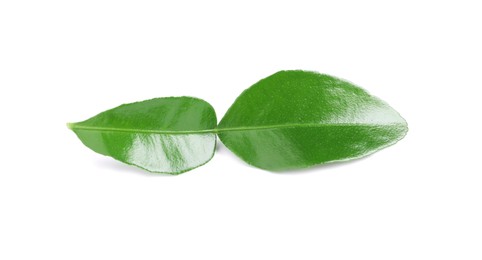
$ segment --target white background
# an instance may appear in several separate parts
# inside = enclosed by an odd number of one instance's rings
[[[0,2],[0,104],[1,108],[0,179],[0,259],[482,259],[481,105],[481,10],[476,1],[312,1],[239,1],[230,3],[226,1],[7,1]],[[385,100],[407,119],[410,129],[406,138],[397,144],[362,160],[282,174],[267,172],[248,166],[221,145],[212,161],[206,165],[177,177],[150,174],[89,151],[66,126],[66,122],[79,121],[120,104],[158,97],[188,95],[205,99],[215,107],[219,119],[242,91],[260,79],[285,68],[313,70],[347,79]]]

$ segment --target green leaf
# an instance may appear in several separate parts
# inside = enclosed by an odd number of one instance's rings
[[[239,96],[218,125],[218,136],[227,147],[246,162],[259,168],[276,171],[289,169],[302,168],[329,162],[346,160],[363,157],[395,143],[404,137],[408,129],[406,122],[398,113],[387,104],[379,99],[370,95],[364,90],[346,81],[334,77],[313,72],[301,71],[281,71],[258,82],[245,91]]]
[[[85,121],[68,125],[77,135],[84,144],[95,152],[112,157],[127,164],[134,165],[152,172],[157,172],[173,174],[179,174],[207,163],[213,156],[216,143],[215,128],[217,122],[215,112],[211,105],[200,99],[189,97],[170,97],[155,99],[123,105],[101,113]]]

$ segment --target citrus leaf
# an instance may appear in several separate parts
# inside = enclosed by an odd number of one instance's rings
[[[101,113],[83,122],[68,124],[69,128],[73,130],[84,144],[95,152],[112,157],[127,164],[134,165],[149,171],[173,174],[179,174],[204,164],[210,160],[214,153],[216,143],[215,128],[217,122],[215,112],[211,105],[200,99],[189,97],[169,97],[149,100],[123,105]]]
[[[360,158],[395,143],[404,137],[408,129],[406,122],[398,113],[387,104],[379,99],[370,95],[364,90],[346,81],[334,77],[313,72],[301,71],[280,71],[256,83],[239,96],[218,125],[218,136],[227,147],[247,163],[260,168],[275,171],[307,167],[323,163]]]

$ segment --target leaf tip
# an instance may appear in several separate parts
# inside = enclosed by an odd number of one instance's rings
[[[73,130],[74,126],[74,123],[66,123],[67,128],[70,128],[68,129]]]

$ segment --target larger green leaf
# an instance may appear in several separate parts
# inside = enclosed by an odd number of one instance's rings
[[[214,131],[217,122],[214,110],[207,102],[196,98],[188,97],[170,97],[166,98],[159,98],[136,103],[126,104],[101,113],[85,121],[68,125],[83,143],[95,152],[112,157],[128,164],[134,165],[152,172],[158,172],[176,174],[184,172],[204,164],[210,160],[214,154],[216,139]]]
[[[269,170],[282,170],[307,167],[318,164],[362,157],[395,143],[405,136],[408,129],[406,122],[398,113],[387,104],[379,99],[370,95],[364,90],[346,81],[334,77],[313,72],[301,71],[281,71],[258,82],[242,93],[236,100],[218,125],[218,134],[222,142],[232,151],[248,163],[257,167]]]

